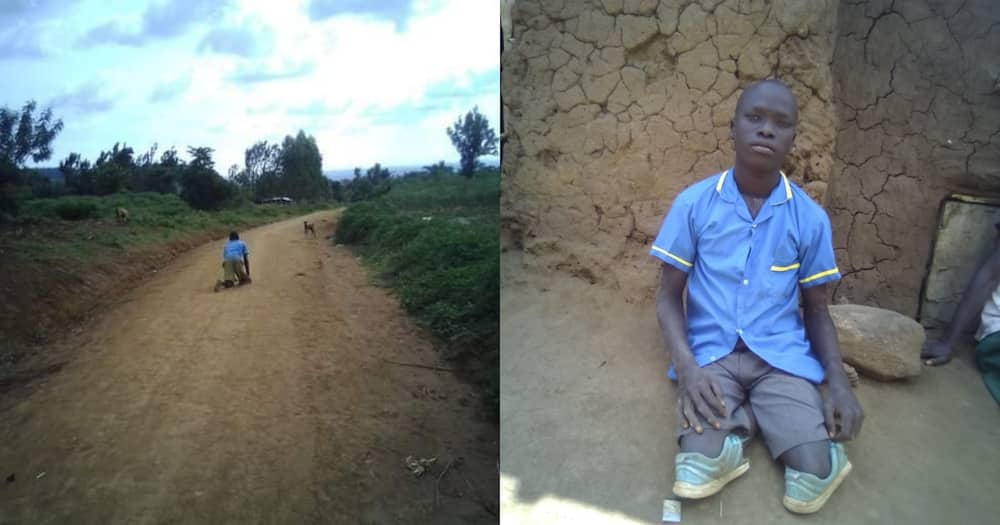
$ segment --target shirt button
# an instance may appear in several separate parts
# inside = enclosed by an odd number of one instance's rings
[[[749,281],[745,279],[743,281],[743,285],[748,285]]]
[[[713,362],[716,360],[716,356],[712,355],[711,357],[710,355],[710,361],[714,361]]]
[[[737,333],[741,335],[742,335],[743,332],[742,329],[737,329]]]
[[[752,225],[752,228],[756,228],[757,226],[756,222],[755,224],[754,222]]]

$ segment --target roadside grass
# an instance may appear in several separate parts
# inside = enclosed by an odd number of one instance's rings
[[[36,262],[67,260],[83,263],[108,253],[123,252],[192,235],[210,233],[221,236],[233,229],[242,229],[330,207],[327,203],[285,206],[261,205],[245,202],[238,206],[218,211],[202,211],[193,209],[176,195],[153,193],[120,193],[106,196],[66,196],[58,198],[29,200],[23,203],[16,226],[5,228],[0,244],[9,249],[18,260]],[[126,208],[130,214],[127,223],[118,224],[115,213],[118,207]]]
[[[478,174],[470,180],[457,175],[412,177],[396,181],[391,191],[373,200],[352,205],[342,214],[335,237],[337,243],[350,244],[374,274],[379,283],[392,289],[408,312],[439,339],[444,357],[459,362],[477,362],[472,378],[483,390],[487,409],[494,418],[499,415],[499,175]]]

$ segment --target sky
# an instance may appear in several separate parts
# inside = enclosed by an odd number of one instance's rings
[[[422,166],[442,160],[455,164],[459,159],[445,129],[476,105],[496,130],[499,124],[499,3],[493,0],[147,0],[111,3],[103,0],[0,0],[0,106],[17,109],[30,99],[63,120],[64,128],[54,141],[52,158],[37,165],[54,166],[73,151],[92,161],[116,142],[126,142],[138,155],[156,143],[160,153],[172,146],[187,160],[187,146],[212,146],[217,170],[224,175],[230,165],[243,166],[244,151],[260,139],[275,143],[302,130],[316,138],[325,170],[372,166]]]

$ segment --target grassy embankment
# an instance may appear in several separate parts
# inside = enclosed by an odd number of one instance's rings
[[[498,415],[499,383],[499,175],[478,173],[472,180],[453,175],[415,177],[395,182],[391,191],[373,200],[352,205],[342,215],[335,238],[338,243],[351,244],[380,282],[393,290],[410,314],[439,338],[444,356],[471,369],[471,379],[483,388],[487,409],[493,418]]]
[[[52,199],[41,199],[26,201],[19,216],[19,224],[3,243],[18,259],[39,262],[59,262],[67,259],[80,263],[110,252],[139,249],[151,245],[181,239],[188,236],[221,236],[232,229],[242,229],[306,213],[329,206],[320,204],[283,206],[253,204],[248,202],[240,206],[219,211],[202,211],[193,209],[175,195],[152,193],[122,193],[103,197],[87,196],[70,196]],[[130,211],[128,224],[116,224],[115,211],[120,206]]]

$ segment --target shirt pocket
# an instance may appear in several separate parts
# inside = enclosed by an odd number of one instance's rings
[[[793,245],[784,245],[775,249],[767,274],[769,292],[774,299],[781,300],[795,295],[799,272],[800,264],[797,251]]]

